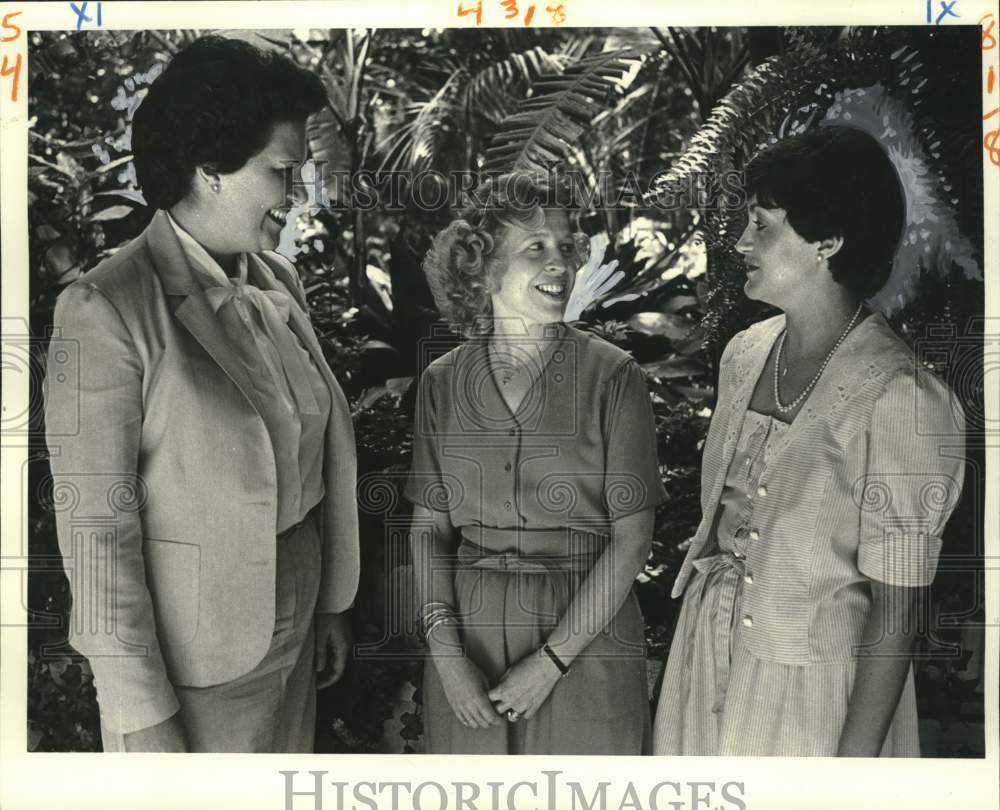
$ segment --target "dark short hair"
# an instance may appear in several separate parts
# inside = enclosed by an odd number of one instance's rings
[[[524,171],[489,177],[471,192],[457,218],[435,236],[423,262],[423,269],[438,310],[457,332],[467,335],[477,334],[487,329],[491,310],[491,283],[499,283],[506,258],[501,248],[506,231],[510,226],[537,227],[544,223],[545,208],[573,208],[570,190],[565,183],[550,177],[536,177]],[[582,265],[587,239],[578,234],[575,240]]]
[[[300,121],[322,108],[327,99],[323,83],[316,75],[276,52],[260,50],[247,42],[213,35],[202,37],[178,52],[150,87],[133,117],[132,142],[137,177],[147,202],[155,208],[168,209],[189,194],[195,167],[206,165],[223,174],[237,171],[266,146],[276,123]]]
[[[843,237],[843,247],[828,261],[834,280],[863,297],[876,294],[887,282],[905,221],[905,199],[896,170],[881,145],[867,132],[848,126],[824,126],[781,140],[758,153],[748,165],[746,171],[746,191],[763,207],[784,209],[790,226],[809,243],[837,236]]]

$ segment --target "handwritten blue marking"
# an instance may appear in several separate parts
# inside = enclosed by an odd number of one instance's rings
[[[933,21],[935,25],[940,25],[943,19],[947,16],[955,17],[956,19],[960,16],[957,12],[953,10],[959,0],[951,0],[948,2],[945,0],[938,0],[941,11]],[[932,0],[926,0],[926,21],[929,25],[932,21]]]
[[[89,0],[84,0],[79,7],[76,3],[70,2],[71,10],[77,15],[76,30],[80,31],[84,22],[92,22],[95,20],[86,14],[89,3]],[[97,5],[96,23],[97,27],[102,27],[102,3],[98,0]]]

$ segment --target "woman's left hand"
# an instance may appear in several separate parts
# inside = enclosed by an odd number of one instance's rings
[[[315,617],[315,667],[317,674],[317,689],[324,689],[340,679],[346,668],[352,645],[352,633],[347,612],[341,613],[317,613]]]
[[[498,711],[503,714],[512,709],[525,719],[531,718],[544,703],[562,675],[552,662],[544,658],[536,651],[517,663],[504,674],[497,686],[488,693],[490,700],[494,702]]]

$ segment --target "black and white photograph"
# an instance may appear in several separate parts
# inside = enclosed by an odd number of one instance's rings
[[[829,4],[694,9],[624,3],[620,13],[587,0],[427,0],[415,4],[291,3],[5,3],[0,13],[3,277],[3,806],[50,807],[57,794],[80,807],[257,806],[295,808],[733,808],[878,806],[904,795],[908,806],[1000,806],[997,698],[997,213],[1000,208],[1000,96],[995,3],[919,1],[848,13]]]

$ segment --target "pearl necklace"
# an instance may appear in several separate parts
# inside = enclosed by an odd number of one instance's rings
[[[782,414],[786,414],[794,410],[800,404],[816,385],[826,367],[855,324],[863,308],[862,302],[833,346],[828,353],[814,376],[802,392],[790,403],[786,405],[781,402],[779,390],[779,378],[784,375],[778,373],[782,360],[784,345],[787,334],[787,329],[783,330],[779,340],[773,375],[773,392],[776,409]]]

